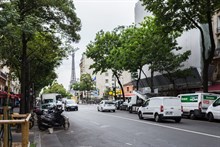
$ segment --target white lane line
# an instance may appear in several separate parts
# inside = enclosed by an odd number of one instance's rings
[[[209,134],[195,131],[183,129],[169,126],[164,125],[160,124],[153,123],[145,121],[137,120],[129,118],[118,116],[111,115],[107,114],[109,115],[101,113],[100,114],[109,116],[118,118],[128,120],[137,122],[147,124],[161,127],[166,128],[167,128],[180,131],[186,132],[190,133],[197,134],[205,136],[207,136],[220,139],[220,136]]]
[[[132,144],[128,143],[125,144],[131,146],[132,146]]]
[[[98,126],[101,125],[99,123],[94,121],[90,121],[90,123],[92,123]]]

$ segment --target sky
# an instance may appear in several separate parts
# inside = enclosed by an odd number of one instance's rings
[[[96,33],[101,30],[107,31],[111,31],[115,28],[120,25],[128,26],[134,23],[134,13],[135,3],[139,0],[73,0],[76,10],[77,17],[81,19],[81,21],[82,27],[80,32],[79,33],[81,37],[81,40],[77,43],[73,44],[73,48],[79,48],[79,49],[75,54],[75,62],[76,78],[79,79],[80,77],[80,69],[79,65],[81,57],[82,57],[82,53],[85,52],[86,48],[90,41],[94,41]],[[72,59],[70,55],[69,58],[64,60],[63,61],[61,66],[57,69],[56,68],[56,72],[58,76],[57,82],[63,85],[69,91],[69,87],[71,75],[71,69]]]

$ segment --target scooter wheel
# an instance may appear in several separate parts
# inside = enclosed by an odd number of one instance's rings
[[[69,123],[65,123],[63,124],[64,130],[66,130],[70,127],[70,123],[68,122]]]
[[[46,127],[42,125],[38,125],[39,130],[43,131],[47,130],[47,127]]]

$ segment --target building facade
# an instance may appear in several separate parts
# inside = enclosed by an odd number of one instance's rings
[[[103,98],[104,94],[107,89],[111,89],[111,90],[116,87],[116,91],[121,91],[120,87],[115,76],[113,76],[113,74],[111,70],[106,71],[108,72],[102,73],[103,74],[98,73],[94,75],[92,69],[89,69],[90,65],[91,65],[95,62],[92,59],[88,58],[87,58],[85,54],[83,54],[81,59],[80,66],[80,75],[88,73],[89,74],[90,74],[95,83],[96,89],[97,89],[96,93],[97,98]],[[124,71],[122,74],[121,78],[120,76],[120,80],[122,84],[123,85],[131,81],[131,74],[128,72]]]
[[[191,30],[183,32],[183,34],[178,38],[177,39],[178,45],[183,48],[176,53],[182,53],[188,50],[192,51],[191,52],[191,54],[188,59],[184,64],[183,70],[185,68],[193,67],[193,70],[197,69],[200,76],[201,76],[202,66],[202,55],[201,51],[202,51],[200,40],[201,42],[201,37],[200,33],[198,29],[191,29]],[[210,66],[212,67],[214,72],[210,72],[211,76],[215,76],[211,78],[214,81],[218,81],[219,78],[220,80],[220,63],[219,65],[220,59],[220,14],[216,14],[213,18],[213,27],[215,34],[216,49],[216,53],[214,58],[213,63],[214,66]],[[152,14],[145,10],[140,1],[139,0],[136,4],[135,9],[135,23],[138,24],[143,20],[145,16],[149,16]],[[148,76],[149,74],[150,76],[150,71],[147,69],[149,69],[147,65],[144,66],[144,70]],[[160,75],[160,73],[156,73],[155,76]],[[142,76],[141,75],[142,79],[144,78],[143,74]],[[202,28],[205,29],[205,27]]]
[[[11,79],[10,82],[10,87],[9,86],[8,83],[9,85],[9,77],[8,79],[9,68],[8,68],[4,66],[3,68],[0,68],[0,90],[2,91],[6,90],[6,86],[7,88],[8,86],[10,89],[10,92],[16,93],[14,94],[19,94],[20,92],[20,82],[16,79]]]

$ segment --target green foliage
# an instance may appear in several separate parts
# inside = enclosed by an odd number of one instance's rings
[[[122,50],[121,32],[122,32],[124,27],[120,26],[111,31],[112,32],[105,32],[102,30],[97,33],[95,38],[94,42],[90,42],[87,46],[86,55],[87,57],[92,59],[95,62],[89,67],[93,69],[94,69],[94,73],[100,72],[101,73],[105,72],[109,69],[112,71],[114,76],[116,76],[118,82],[122,90],[123,88],[120,79],[120,77],[124,69],[122,56],[121,55],[123,51]]]
[[[95,90],[94,83],[94,81],[92,79],[90,74],[82,74],[80,78],[80,88],[82,91],[86,91]]]
[[[7,65],[17,76],[21,83],[21,91],[23,94],[21,106],[21,113],[25,113],[24,110],[26,104],[23,100],[27,96],[28,87],[29,83],[35,82],[38,90],[49,83],[56,78],[54,70],[60,64],[61,60],[69,54],[72,50],[71,43],[76,42],[81,38],[77,32],[80,31],[81,26],[79,18],[76,16],[74,4],[71,0],[39,0],[35,1],[25,0],[11,0],[11,1],[0,2],[0,44],[1,42],[0,51],[0,58],[6,66]]]
[[[77,91],[81,91],[81,85],[80,84],[82,83],[79,82],[74,83],[71,87],[73,90]]]
[[[62,97],[67,97],[71,95],[70,93],[66,91],[66,90],[62,84],[58,84],[57,82],[54,82],[52,85],[47,88],[46,87],[43,91],[43,93],[58,93],[62,95]]]
[[[158,19],[157,23],[161,26],[163,27],[164,32],[178,31],[183,32],[181,31],[189,30],[195,28],[199,29],[199,30],[201,34],[202,52],[202,56],[203,66],[202,68],[203,82],[204,93],[208,91],[208,74],[209,64],[211,64],[214,54],[216,47],[214,37],[212,20],[212,16],[220,11],[220,1],[218,0],[189,0],[191,1],[175,0],[141,0],[146,9],[152,12]],[[208,26],[209,34],[205,34],[205,32],[202,27],[202,24],[207,24]],[[210,44],[208,48],[206,48],[205,41],[205,35],[208,35],[208,40],[210,40]]]
[[[109,69],[116,71],[120,73],[120,70],[124,70],[121,68],[123,67],[121,63],[120,65],[120,49],[121,45],[120,36],[120,32],[122,28],[123,27],[117,27],[119,28],[115,28],[112,32],[105,32],[102,30],[97,33],[95,38],[94,42],[90,42],[87,46],[86,55],[87,57],[92,59],[95,62],[89,67],[94,69],[94,74],[98,72],[102,72],[101,73],[105,72]]]

